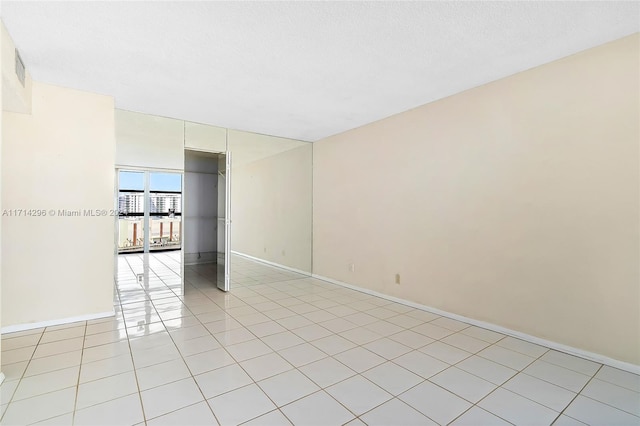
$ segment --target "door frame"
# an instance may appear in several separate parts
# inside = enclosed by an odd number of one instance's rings
[[[230,280],[231,282],[231,186],[232,182],[231,173],[231,168],[232,160],[230,151],[226,151],[225,154],[225,219],[225,261],[224,266],[225,270],[224,283],[222,290],[226,292],[230,291],[231,287]]]

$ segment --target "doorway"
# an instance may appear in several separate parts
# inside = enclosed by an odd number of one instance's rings
[[[185,281],[198,286],[215,286],[224,291],[230,291],[230,153],[220,153],[185,150],[184,185],[184,251]]]
[[[184,291],[182,249],[183,173],[174,171],[127,169],[116,169],[117,207],[118,215],[116,219],[115,230],[116,249],[115,274],[117,278],[116,295],[120,301],[127,297],[121,291],[129,292],[135,298],[140,290],[146,292],[163,292],[167,294],[182,295]]]

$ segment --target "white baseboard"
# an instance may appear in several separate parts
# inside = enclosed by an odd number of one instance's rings
[[[344,287],[412,307],[483,328],[510,336],[562,352],[606,365],[636,374],[640,374],[640,365],[630,363],[618,360],[599,354],[544,339],[487,322],[477,320],[460,315],[451,313],[417,303],[367,289],[316,274],[312,274],[313,278],[323,280]]]
[[[236,255],[250,259],[258,262],[273,266],[293,272],[301,274],[307,276],[311,276],[311,272],[301,270],[284,265],[269,261],[249,255],[239,252],[231,250],[231,253]]]
[[[4,382],[5,378],[5,377],[4,373],[0,372],[0,385]]]
[[[109,317],[115,315],[115,310],[100,313],[84,315],[74,317],[30,323],[24,324],[20,324],[3,327],[0,330],[0,334],[16,332],[29,330],[39,328],[67,324],[81,321],[85,321]]]

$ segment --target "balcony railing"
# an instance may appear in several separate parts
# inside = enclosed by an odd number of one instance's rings
[[[181,245],[182,230],[181,229],[181,217],[150,217],[149,248],[152,251],[175,249],[179,249]],[[144,250],[144,218],[139,216],[120,216],[119,221],[118,252],[122,253],[140,251]]]

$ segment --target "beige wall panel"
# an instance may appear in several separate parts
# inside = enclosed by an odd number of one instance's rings
[[[2,215],[2,327],[105,313],[113,310],[114,262],[114,217],[110,215],[99,217],[83,215],[85,209],[112,211],[114,207],[114,98],[33,82],[32,115],[4,112],[2,131],[2,206],[4,210],[27,209],[45,209],[46,217]],[[59,210],[80,211],[80,216],[63,216]]]
[[[180,170],[184,169],[184,122],[180,120],[139,113],[116,109],[115,114],[116,158],[116,165],[123,168],[130,167]]]
[[[198,123],[189,122],[184,122],[185,128],[185,149],[189,149],[210,152],[218,152],[222,153],[226,151],[226,137],[227,129]]]
[[[314,143],[313,211],[314,219],[314,273],[630,363],[640,364],[639,221],[639,74],[639,38],[637,34]],[[355,263],[355,272],[349,272],[349,263]],[[397,272],[401,277],[401,284],[394,283]]]
[[[311,272],[312,190],[312,145],[305,142],[254,134],[246,132],[230,131],[229,138],[230,149],[232,153],[231,208],[232,229],[231,234],[231,250],[306,272]]]

